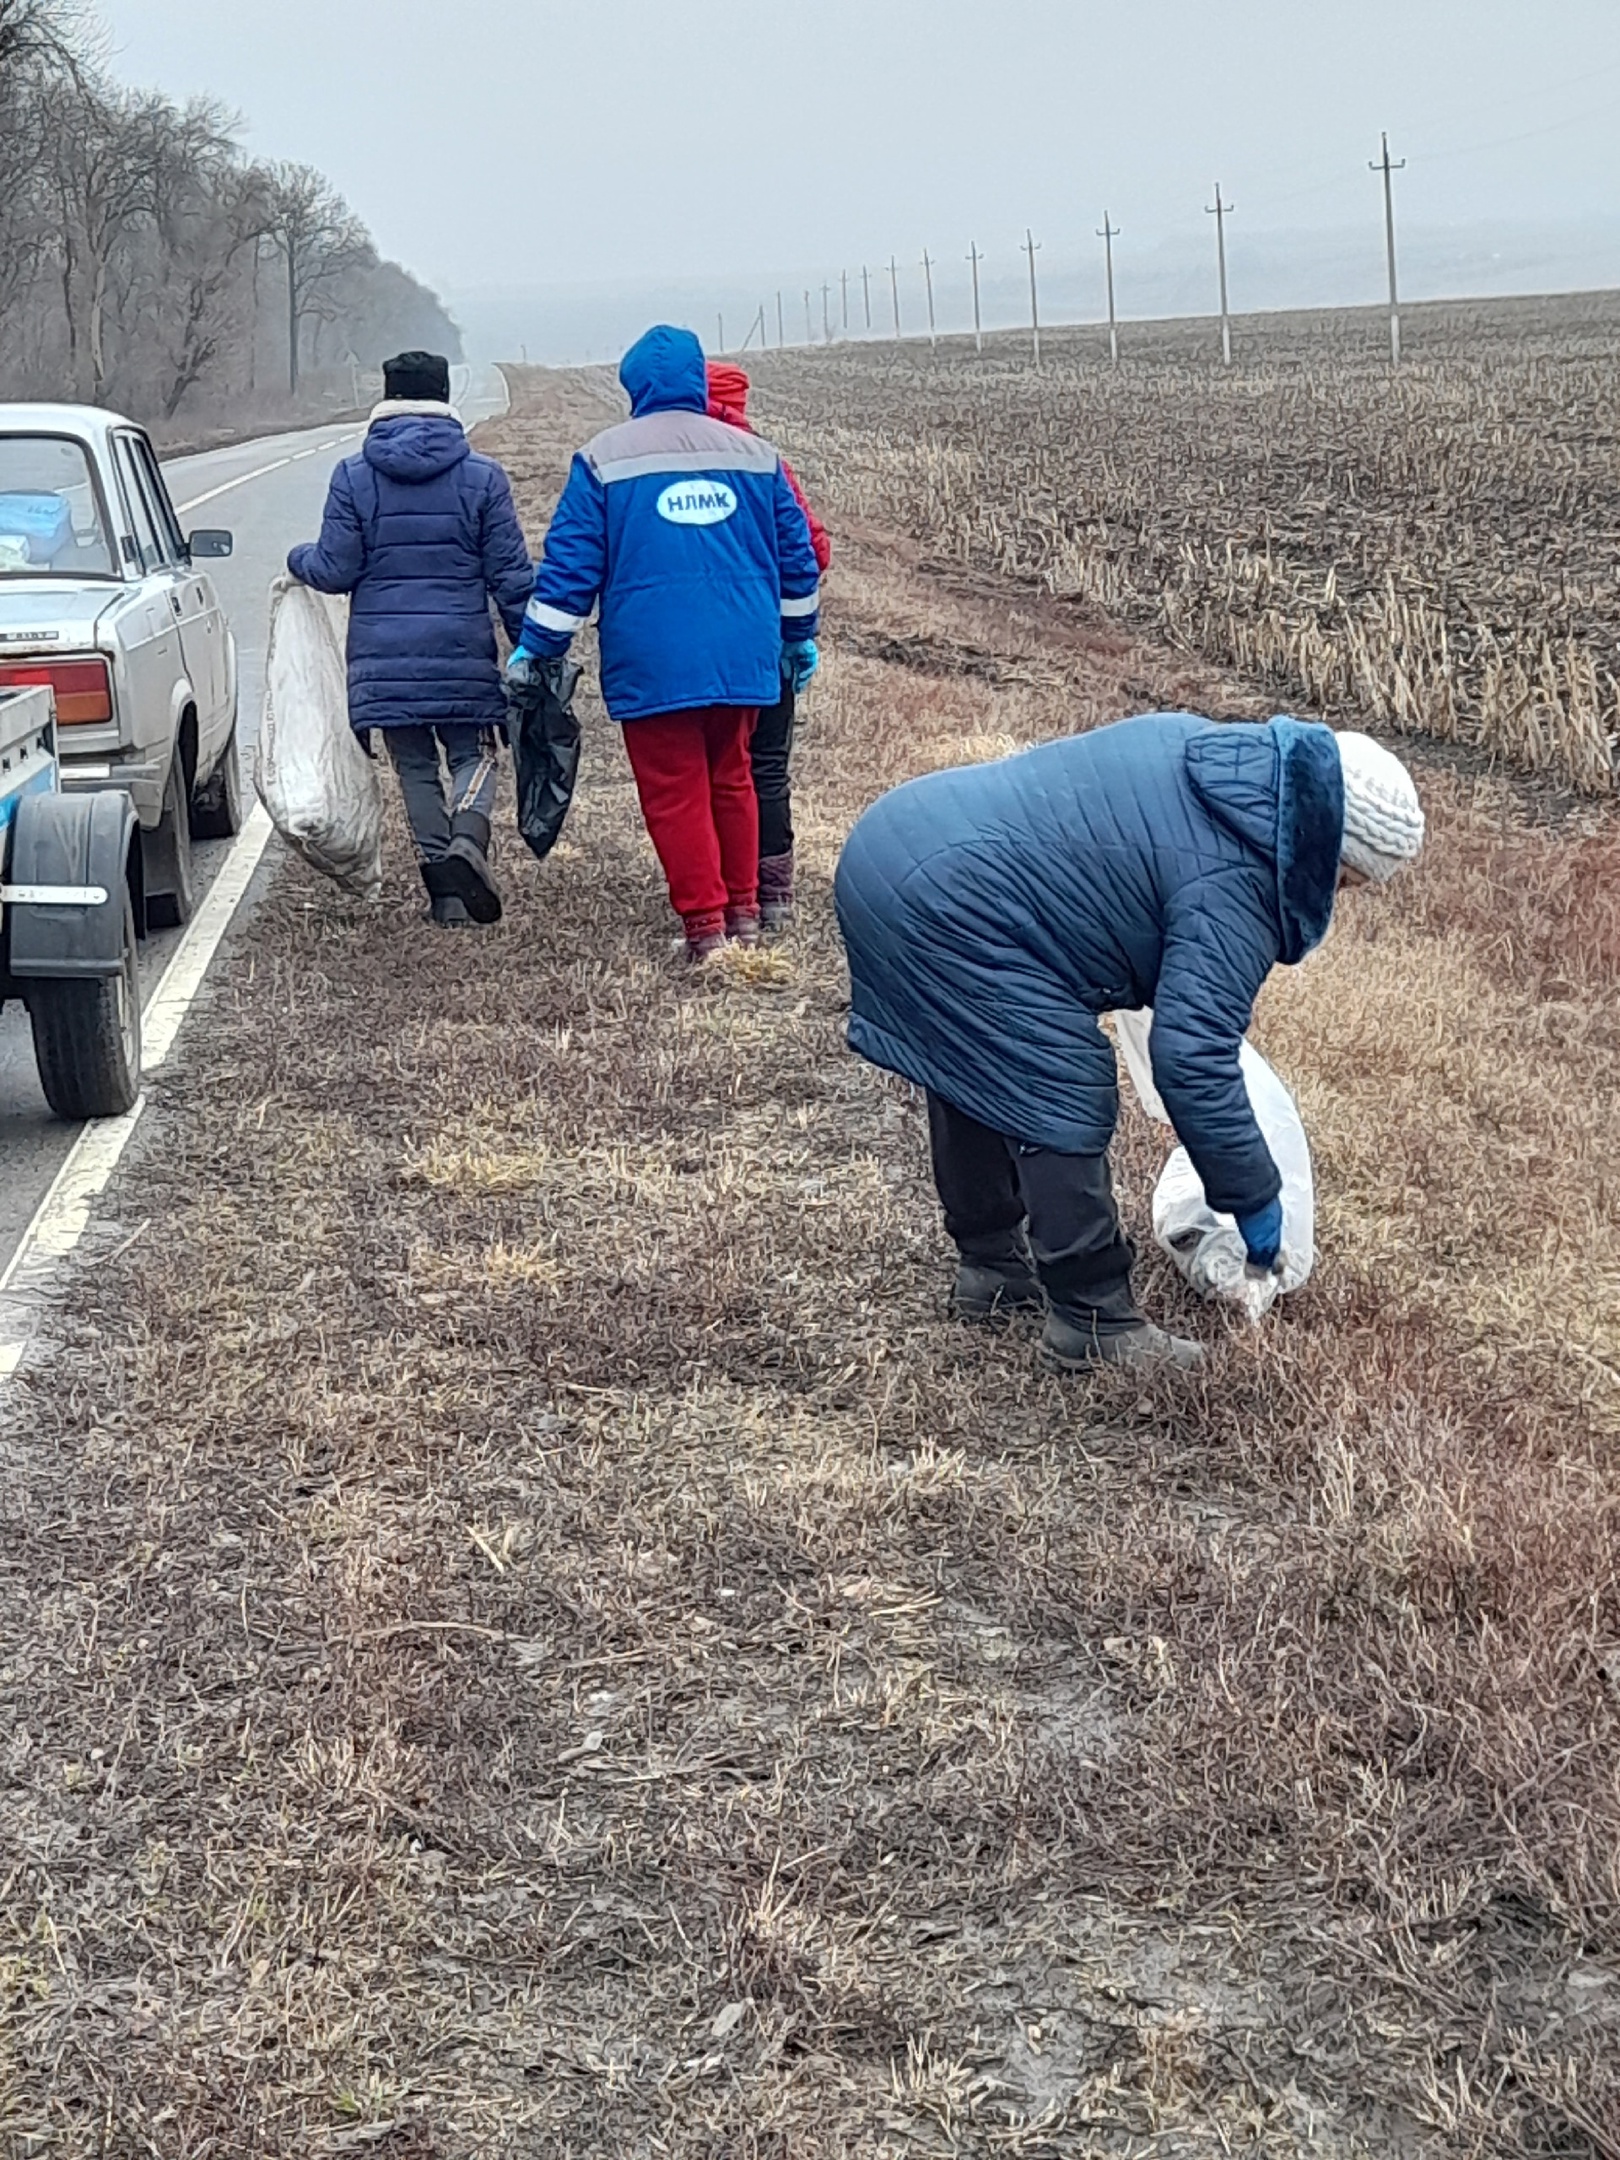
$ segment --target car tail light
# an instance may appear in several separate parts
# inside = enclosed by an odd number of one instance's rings
[[[104,658],[89,658],[30,660],[0,660],[0,687],[49,686],[54,692],[58,722],[64,726],[107,722],[113,718],[110,672]]]

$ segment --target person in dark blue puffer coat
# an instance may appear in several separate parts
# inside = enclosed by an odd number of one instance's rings
[[[1119,1107],[1115,1051],[1097,1021],[1107,1011],[1151,1007],[1154,1080],[1215,1210],[1235,1216],[1254,1265],[1274,1265],[1281,1243],[1280,1178],[1250,1105],[1238,1058],[1257,993],[1274,964],[1298,962],[1326,935],[1340,878],[1386,877],[1422,845],[1423,818],[1406,768],[1374,742],[1283,717],[1261,726],[1164,713],[1131,719],[994,763],[930,774],[887,793],[855,824],[839,864],[834,892],[852,977],[851,1047],[927,1091],[935,1179],[961,1260],[955,1309],[969,1319],[1046,1306],[1043,1362],[1065,1370],[1100,1362],[1195,1365],[1203,1353],[1145,1322],[1131,1297],[1132,1250],[1120,1227],[1106,1158]]]
[[[499,463],[473,452],[451,403],[449,365],[441,356],[412,352],[385,363],[385,401],[374,410],[362,450],[340,464],[332,477],[319,542],[295,547],[287,558],[290,575],[319,591],[351,596],[348,660],[350,723],[359,735],[381,729],[400,781],[434,921],[447,926],[499,920],[502,905],[489,868],[490,823],[498,773],[498,731],[506,711],[491,614],[492,601],[514,643],[520,635],[534,574],[506,475]]]

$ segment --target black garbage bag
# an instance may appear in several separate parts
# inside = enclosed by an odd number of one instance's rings
[[[537,858],[544,860],[560,835],[573,795],[579,765],[581,733],[572,703],[582,669],[575,663],[561,660],[531,660],[522,675],[507,677],[508,736],[514,755],[517,797],[517,822],[522,838]]]

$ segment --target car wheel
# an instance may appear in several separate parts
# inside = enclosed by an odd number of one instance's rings
[[[52,1111],[61,1118],[76,1121],[121,1115],[131,1109],[141,1090],[142,1012],[134,907],[127,885],[124,891],[124,944],[120,971],[112,977],[36,980],[27,991],[37,1065],[43,1090]]]
[[[147,843],[145,884],[148,927],[161,929],[181,927],[190,917],[194,902],[194,886],[189,792],[182,758],[177,747],[171,762],[160,825]]]
[[[242,806],[239,757],[236,733],[234,726],[227,745],[207,782],[193,794],[190,809],[190,828],[193,839],[207,841],[229,839],[239,832],[242,821]]]

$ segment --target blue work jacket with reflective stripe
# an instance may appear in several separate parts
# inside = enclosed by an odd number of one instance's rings
[[[604,432],[577,454],[549,530],[521,640],[526,651],[557,657],[599,604],[602,687],[608,711],[618,721],[716,705],[769,708],[781,697],[781,645],[815,636],[818,627],[819,573],[807,521],[770,443],[707,416],[703,350],[690,332],[662,328],[649,333],[627,354],[620,377],[631,398],[633,418]]]

